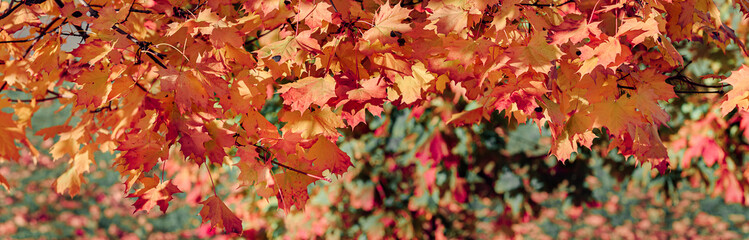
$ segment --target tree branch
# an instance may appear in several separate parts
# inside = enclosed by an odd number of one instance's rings
[[[667,78],[667,82],[669,80],[678,80],[686,83],[692,85],[707,88],[723,88],[729,86],[727,85],[708,85],[696,82],[692,80],[688,77],[683,75],[676,75],[678,76],[674,76]]]
[[[692,93],[705,94],[709,94],[713,93],[722,94],[726,92],[722,90],[712,91],[697,91],[679,90],[674,90],[675,93],[679,93],[688,94]]]
[[[547,4],[539,4],[538,2],[534,3],[520,3],[519,5],[523,6],[542,7],[556,7],[565,5],[570,3],[574,3],[576,1],[572,0],[568,0],[568,1],[562,3],[556,4],[552,2],[553,3]]]
[[[125,22],[126,22],[133,10],[134,5],[135,1],[136,0],[133,0],[130,6],[127,14],[124,20],[120,21],[119,23],[121,24]]]
[[[14,6],[12,5],[17,1],[11,1],[10,6],[9,4],[9,9],[2,15],[0,15],[0,20],[1,20],[7,17],[11,14],[23,4],[20,4],[20,3]]]
[[[635,87],[620,85],[621,84],[617,84],[618,89],[619,88],[632,90],[636,90],[636,88]]]
[[[332,181],[323,177],[311,174],[294,168],[283,164],[275,160],[271,160],[272,163],[287,169],[313,178],[319,180],[328,181],[326,182],[330,182]],[[270,151],[266,148],[260,145],[256,144],[252,145],[264,151],[267,154],[263,154],[263,160],[267,162],[267,161],[271,159],[271,155]]]
[[[67,22],[66,20],[61,24],[53,29],[50,30],[50,27],[60,19],[59,17],[50,22],[44,29],[43,28],[39,35],[31,38],[25,39],[10,40],[4,41],[0,41],[0,44],[5,43],[18,43],[25,42],[36,41],[40,39],[46,35],[46,34],[55,30],[63,25]],[[26,50],[26,54],[24,54],[24,58],[25,57],[33,46],[35,44],[33,44]]]
[[[63,97],[61,96],[58,95],[58,96],[49,97],[40,99],[10,99],[10,101],[15,102],[21,102],[25,103],[36,102],[43,102],[50,101],[61,98]]]
[[[38,36],[34,38],[34,43],[31,44],[26,50],[22,57],[22,58],[26,58],[26,57],[30,52],[31,50],[38,40],[45,36],[47,33],[51,32],[50,29],[55,23],[61,19],[62,18],[58,17],[53,20],[40,32]],[[51,30],[53,31],[55,30],[66,23],[67,23],[67,19],[65,19],[59,26]]]
[[[113,102],[109,101],[107,106],[105,107],[96,108],[96,109],[89,111],[89,113],[97,113],[101,112],[105,110],[110,111],[118,109],[116,107],[112,107],[112,103]],[[163,175],[162,176],[163,178]]]
[[[272,160],[272,164],[273,163],[280,166],[290,170],[307,176],[320,180],[330,182],[332,181],[325,178],[311,174],[298,170],[280,163],[274,160]]]

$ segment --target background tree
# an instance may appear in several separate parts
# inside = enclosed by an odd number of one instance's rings
[[[70,115],[65,121],[33,132],[53,142],[49,152],[53,160],[67,159],[70,165],[52,184],[57,193],[79,194],[98,151],[116,155],[113,166],[124,181],[123,194],[134,199],[135,212],[159,206],[164,213],[175,195],[182,192],[202,205],[201,220],[234,233],[244,228],[235,208],[225,205],[247,194],[275,199],[285,213],[308,206],[308,186],[319,180],[341,182],[356,181],[358,176],[371,178],[368,194],[376,190],[382,206],[392,208],[412,217],[384,223],[399,227],[398,237],[412,237],[422,233],[404,231],[403,225],[437,230],[446,223],[482,217],[460,209],[475,202],[503,198],[490,207],[504,208],[497,223],[539,216],[544,198],[533,193],[569,189],[572,194],[567,197],[573,206],[597,203],[590,186],[591,166],[603,166],[620,181],[637,172],[657,168],[668,187],[684,177],[731,202],[745,203],[748,168],[744,163],[746,100],[746,69],[732,58],[707,72],[684,71],[691,63],[710,56],[712,47],[746,57],[745,29],[733,30],[713,1],[568,1],[422,2],[330,1],[172,2],[168,1],[100,2],[60,1],[3,1],[0,23],[2,74],[0,126],[0,157],[14,161],[41,155],[26,133],[36,112],[51,102]],[[438,206],[466,215],[459,219],[437,219],[429,217]],[[686,119],[679,111],[696,102],[708,107]],[[388,203],[386,196],[412,191],[406,206],[397,198]],[[253,191],[220,188],[220,181],[232,181]],[[735,86],[722,100],[705,95],[725,92],[727,84]],[[537,138],[525,131],[514,131],[514,127],[540,129]],[[380,177],[374,169],[400,172]],[[669,160],[666,142],[679,161]],[[661,107],[658,102],[667,101],[681,108]],[[692,168],[693,157],[702,157],[702,164]],[[745,19],[741,13],[735,14],[734,25]],[[413,184],[400,185],[407,179],[420,179]],[[705,93],[678,99],[678,94]],[[739,1],[736,5],[746,14],[746,5]],[[696,49],[698,53],[682,53],[678,50]],[[649,166],[635,169],[632,161]],[[0,177],[7,189],[12,184]]]

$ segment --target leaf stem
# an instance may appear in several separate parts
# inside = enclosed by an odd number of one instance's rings
[[[308,176],[314,178],[318,180],[322,180],[324,181],[331,182],[331,180],[325,178],[320,176],[315,175],[298,170],[289,166],[287,166],[278,162],[274,160],[272,160],[272,164],[273,163],[280,166],[295,172]]]
[[[210,164],[205,164],[206,166],[207,171],[209,175],[209,177],[211,181],[213,191],[215,196],[220,199],[219,195],[217,193],[215,183],[212,176],[209,166],[208,165]]]

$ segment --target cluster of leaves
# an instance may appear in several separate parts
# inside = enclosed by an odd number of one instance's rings
[[[725,50],[731,42],[746,54],[742,38],[721,21],[720,11],[711,0],[664,1],[464,1],[389,2],[336,0],[324,1],[84,1],[2,1],[0,20],[0,80],[0,108],[10,110],[0,113],[0,136],[0,159],[20,160],[19,148],[28,148],[32,156],[40,156],[25,134],[41,102],[56,101],[74,112],[65,123],[34,132],[46,139],[55,139],[50,151],[53,160],[68,159],[69,166],[52,185],[58,193],[78,194],[98,151],[118,153],[113,165],[125,181],[124,193],[135,199],[135,209],[148,211],[157,205],[165,213],[174,195],[184,191],[200,201],[202,221],[235,233],[243,230],[242,220],[226,204],[226,200],[245,193],[233,192],[222,198],[214,183],[224,168],[236,167],[241,171],[235,180],[263,198],[276,197],[282,210],[303,209],[309,199],[308,186],[319,180],[331,180],[350,170],[351,158],[334,143],[342,137],[340,131],[357,132],[369,116],[380,117],[388,106],[398,109],[411,108],[415,119],[425,114],[436,117],[426,126],[440,130],[424,137],[428,147],[405,156],[427,162],[425,188],[432,189],[440,171],[451,177],[449,190],[458,202],[468,201],[467,192],[486,189],[470,185],[473,178],[502,179],[497,163],[542,160],[548,152],[564,163],[581,147],[607,153],[612,150],[665,171],[669,167],[668,154],[657,129],[669,121],[669,114],[657,104],[675,97],[674,81],[693,86],[717,87],[693,81],[681,75],[685,62],[673,44],[680,41],[701,42]],[[469,150],[464,143],[472,136],[490,137],[504,116],[508,125],[529,122],[550,129],[549,149],[528,160],[503,155],[499,159],[489,146]],[[738,178],[735,174],[741,167],[749,177],[749,169],[735,156],[708,154],[710,161],[719,163],[722,172],[716,192],[730,193],[730,201],[745,202],[746,177]],[[720,107],[721,114],[701,121],[721,120],[724,115],[743,116],[749,106],[746,66],[741,68],[723,81],[734,86]],[[163,175],[176,165],[198,177],[199,167],[186,167],[186,163],[207,168],[208,189]],[[532,164],[515,173],[537,175],[542,187],[554,188],[555,176],[565,173],[552,165]],[[710,137],[686,143],[685,163],[709,150]],[[503,195],[505,201],[527,203],[529,211],[515,210],[512,214],[539,212],[528,200],[530,192],[517,190],[520,198]],[[462,136],[454,126],[490,122],[467,136]],[[283,100],[279,109],[263,107],[276,94]],[[398,146],[406,135],[394,138],[385,148],[422,146]],[[698,124],[684,135],[705,130]],[[390,131],[386,128],[373,128],[375,135]],[[747,125],[738,117],[733,117],[739,124],[742,131]],[[0,175],[0,181],[8,189],[11,184]],[[596,141],[605,141],[601,149],[596,149]],[[536,188],[524,181],[521,188]],[[453,146],[466,147],[462,153]],[[474,166],[473,158],[483,160]]]
[[[524,236],[536,239],[608,237],[632,238],[647,236],[661,237],[675,234],[693,238],[718,236],[734,239],[749,235],[749,221],[745,218],[747,209],[740,205],[725,205],[722,199],[706,197],[703,190],[684,188],[691,183],[674,172],[652,178],[646,168],[637,168],[613,151],[606,156],[594,151],[585,151],[564,165],[558,165],[553,157],[538,157],[548,151],[549,130],[540,132],[533,124],[523,124],[514,129],[507,127],[507,119],[495,116],[499,121],[481,126],[455,128],[454,133],[434,129],[439,117],[430,114],[430,108],[418,119],[410,112],[385,109],[385,113],[391,121],[376,120],[369,123],[372,130],[381,129],[378,134],[360,128],[343,134],[349,136],[340,147],[353,156],[355,168],[331,184],[317,184],[310,188],[310,200],[304,211],[280,214],[276,200],[266,201],[250,192],[246,195],[236,194],[225,200],[245,223],[244,236],[255,238],[353,238],[364,235],[376,239],[385,236],[404,238],[484,238],[490,236]],[[3,197],[7,207],[0,209],[0,219],[6,220],[0,227],[0,234],[17,238],[102,237],[204,238],[218,234],[194,216],[199,211],[200,193],[211,189],[207,173],[193,176],[195,164],[165,166],[165,176],[181,189],[190,189],[187,193],[176,194],[167,214],[154,213],[130,215],[135,209],[124,197],[117,171],[101,170],[86,176],[89,182],[75,198],[47,194],[43,186],[51,183],[51,179],[39,180],[65,171],[65,164],[43,156],[34,168],[12,165],[0,169],[13,182],[18,182],[17,191]],[[222,177],[216,178],[217,190],[221,196],[231,192],[238,186],[234,180],[239,173],[235,167],[216,170]],[[422,161],[423,157],[443,142],[458,155],[445,162]],[[55,107],[44,108],[31,120],[44,125]],[[111,156],[97,155],[98,165],[111,165]],[[53,143],[49,140],[40,144],[34,139],[41,152]],[[670,197],[663,187],[674,183],[675,191]],[[32,161],[30,153],[22,152],[23,161]],[[490,156],[488,152],[499,152],[503,156]],[[492,131],[482,131],[486,128],[503,129]],[[622,186],[617,178],[627,179]]]

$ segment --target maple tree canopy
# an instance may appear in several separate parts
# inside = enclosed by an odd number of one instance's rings
[[[515,123],[533,122],[552,131],[551,154],[563,163],[581,146],[590,147],[599,130],[613,140],[608,148],[664,171],[669,167],[668,154],[657,130],[670,119],[659,103],[675,98],[674,86],[667,81],[686,65],[673,43],[681,41],[699,41],[723,48],[734,43],[746,54],[744,43],[720,19],[720,12],[711,0],[568,0],[411,1],[405,2],[334,0],[171,1],[163,0],[121,1],[80,0],[20,1],[0,2],[0,148],[0,159],[19,161],[21,148],[39,154],[26,137],[31,118],[44,102],[56,101],[75,112],[65,124],[42,129],[34,134],[57,139],[49,152],[54,159],[67,159],[69,166],[52,187],[59,193],[78,194],[94,164],[94,152],[117,153],[114,168],[120,172],[129,197],[135,198],[135,209],[148,211],[157,205],[165,212],[174,193],[183,192],[155,166],[172,161],[187,161],[199,165],[237,167],[241,172],[237,181],[264,197],[276,197],[284,211],[306,207],[308,185],[343,174],[352,166],[350,157],[338,148],[339,130],[366,124],[368,116],[379,117],[387,104],[400,108],[423,108],[437,101],[472,102],[472,109],[443,108],[441,120],[453,125],[473,124],[489,119],[492,113],[502,112]],[[202,220],[232,232],[241,232],[243,223],[215,192],[203,192]],[[742,66],[722,82],[733,86],[721,104],[721,114],[749,110],[749,67]],[[265,103],[279,94],[284,106],[271,122],[262,111]],[[8,189],[13,186],[0,174],[0,183]],[[430,157],[446,155],[436,147]],[[690,151],[695,157],[709,150]],[[737,4],[745,14],[747,5]]]

